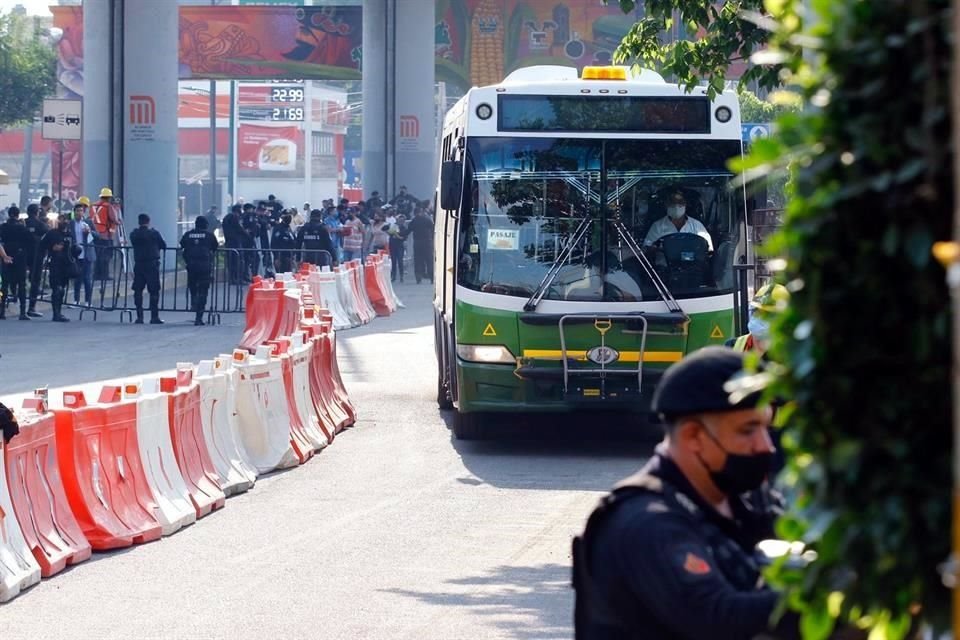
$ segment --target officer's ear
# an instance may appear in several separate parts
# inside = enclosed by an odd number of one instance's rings
[[[704,427],[702,422],[699,417],[694,415],[681,417],[674,419],[669,426],[669,432],[671,443],[687,451],[698,452],[702,449],[701,432]]]

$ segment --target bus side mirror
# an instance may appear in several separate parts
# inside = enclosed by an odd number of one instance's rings
[[[463,162],[455,161],[442,162],[441,173],[440,196],[440,204],[442,209],[447,210],[457,210],[460,208],[463,185]]]

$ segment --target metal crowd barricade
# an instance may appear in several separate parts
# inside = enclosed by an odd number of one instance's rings
[[[282,271],[296,272],[300,269],[301,257],[308,257],[320,266],[334,265],[333,257],[326,251],[302,252],[297,250],[220,247],[214,255],[205,313],[209,323],[220,324],[222,314],[244,313],[247,289],[254,275],[265,276]],[[132,246],[101,246],[94,247],[97,252],[96,264],[92,264],[93,274],[91,305],[85,305],[85,290],[81,281],[81,300],[79,304],[72,302],[77,279],[70,280],[64,307],[79,309],[81,321],[86,314],[92,314],[95,322],[100,311],[121,313],[121,322],[132,321],[135,308],[133,290],[135,264]],[[159,273],[160,287],[159,312],[192,312],[186,268],[180,248],[169,247],[161,252]],[[49,302],[49,275],[44,269],[41,282],[43,291],[38,300]],[[149,309],[149,291],[145,288],[143,292],[144,309]]]

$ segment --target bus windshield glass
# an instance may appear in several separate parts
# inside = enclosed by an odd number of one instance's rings
[[[741,154],[740,142],[729,140],[611,140],[564,138],[495,138],[469,138],[466,145],[470,201],[466,202],[460,219],[458,284],[474,290],[522,297],[532,296],[559,257],[563,261],[542,297],[549,300],[629,302],[660,299],[657,289],[633,251],[642,250],[675,298],[692,298],[732,292],[734,252],[740,238],[744,203],[743,192],[729,187],[732,176],[725,163]]]

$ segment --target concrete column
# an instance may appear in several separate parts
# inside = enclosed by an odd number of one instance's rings
[[[109,186],[117,190],[120,185],[112,185],[113,174],[112,167],[113,156],[111,135],[113,115],[112,97],[113,79],[112,47],[113,37],[113,0],[83,0],[84,46],[83,113],[82,188],[84,194],[95,200],[101,188]]]
[[[394,193],[404,184],[409,192],[422,199],[431,198],[436,187],[435,162],[434,46],[435,0],[397,0],[395,14],[397,40],[395,44],[394,85],[398,89],[395,93],[393,122],[395,147],[393,157]]]
[[[387,125],[386,110],[388,83],[387,66],[387,2],[393,0],[364,0],[363,11],[362,91],[363,95],[362,130],[362,164],[364,193],[365,199],[374,190],[380,191],[382,197],[387,198]],[[431,15],[430,24],[434,22]]]
[[[125,224],[128,232],[136,226],[137,214],[145,212],[151,216],[153,227],[160,231],[169,246],[175,246],[177,239],[178,77],[178,6],[176,2],[159,2],[155,0],[124,0],[124,161],[124,183],[121,194],[124,199]]]

